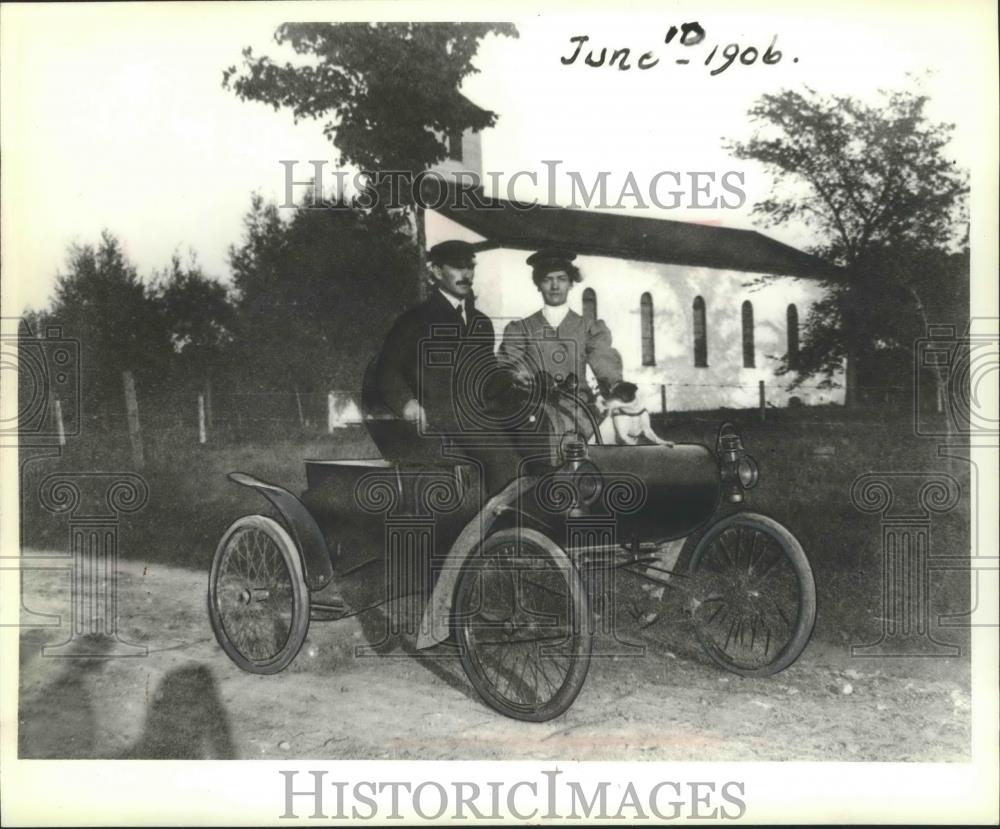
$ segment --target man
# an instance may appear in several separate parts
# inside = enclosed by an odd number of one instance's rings
[[[510,323],[505,327],[499,358],[512,367],[518,377],[524,380],[544,371],[560,384],[575,381],[579,396],[588,404],[592,397],[586,382],[586,366],[590,366],[602,392],[606,395],[622,378],[622,359],[613,347],[610,331],[602,320],[588,320],[571,310],[566,302],[574,284],[581,281],[579,269],[573,264],[576,254],[562,249],[550,249],[533,253],[526,261],[532,268],[532,278],[543,299],[543,308],[527,318]],[[589,436],[591,430],[587,416],[579,412],[576,426]]]
[[[417,427],[411,439],[439,441],[445,435],[453,453],[483,466],[487,494],[494,494],[518,474],[519,457],[508,440],[488,428],[487,410],[494,388],[482,388],[481,380],[505,386],[494,352],[494,328],[489,318],[475,307],[473,289],[476,249],[467,242],[452,239],[433,246],[428,253],[429,272],[433,286],[429,298],[400,315],[386,339],[375,369],[375,382],[382,402],[392,413]]]

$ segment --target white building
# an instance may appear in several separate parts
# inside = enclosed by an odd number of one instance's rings
[[[843,389],[819,389],[809,382],[792,392],[786,390],[794,375],[776,375],[782,355],[797,353],[800,326],[823,291],[815,278],[830,272],[818,259],[756,232],[643,217],[632,211],[602,212],[540,206],[526,211],[500,199],[487,199],[492,209],[472,209],[452,203],[427,213],[425,227],[428,246],[453,237],[481,244],[476,271],[477,306],[493,318],[499,337],[507,320],[528,316],[542,305],[525,259],[531,250],[555,244],[576,250],[583,280],[570,294],[570,305],[581,314],[595,314],[606,322],[624,362],[624,377],[639,385],[644,403],[652,410],[683,410],[757,406],[761,380],[769,405],[785,406],[793,395],[806,404],[843,403]],[[468,133],[449,141],[452,157],[435,168],[447,176],[460,169],[481,175],[480,135]],[[781,277],[758,284],[762,274]]]

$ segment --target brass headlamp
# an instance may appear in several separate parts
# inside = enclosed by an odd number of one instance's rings
[[[571,486],[573,494],[573,502],[569,510],[570,517],[579,517],[587,514],[591,505],[599,498],[603,488],[603,480],[599,469],[594,463],[588,460],[588,452],[586,440],[579,433],[569,432],[562,438],[559,451],[562,465],[556,474]]]
[[[720,426],[717,440],[716,453],[720,469],[723,499],[729,503],[741,503],[744,499],[744,492],[755,487],[759,479],[759,469],[755,459],[745,451],[741,438],[734,425],[727,422]]]

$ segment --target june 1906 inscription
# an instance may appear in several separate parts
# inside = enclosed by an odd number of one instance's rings
[[[783,54],[777,47],[777,35],[773,35],[767,46],[731,42],[720,48],[720,44],[707,42],[705,29],[696,21],[669,26],[662,41],[668,48],[663,60],[669,55],[677,66],[699,63],[705,67],[711,67],[709,75],[719,75],[738,62],[742,67],[755,64],[774,65],[782,62]],[[630,47],[611,47],[592,44],[590,35],[576,35],[569,38],[570,45],[569,54],[560,57],[560,62],[565,66],[576,65],[597,68],[606,67],[626,71],[634,69],[649,70],[661,63],[659,53],[649,50],[641,52]],[[687,50],[699,46],[708,52],[702,57],[702,50]],[[798,63],[798,57],[793,57],[791,62]]]

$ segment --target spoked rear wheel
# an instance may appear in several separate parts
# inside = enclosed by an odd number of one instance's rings
[[[239,667],[249,672],[261,674],[277,674],[292,661],[303,644],[309,625],[310,603],[300,555],[294,543],[284,528],[270,517],[251,515],[239,519],[227,529],[216,550],[210,577],[209,592],[209,610],[212,627],[221,646]]]
[[[572,704],[583,685],[589,666],[592,642],[589,604],[586,589],[574,564],[559,546],[538,531],[522,528],[501,531],[489,537],[478,554],[466,562],[457,587],[455,606],[455,623],[462,664],[469,679],[485,702],[502,714],[520,720],[540,722],[559,716]]]
[[[765,516],[752,513],[738,513],[722,520],[709,528],[692,552],[689,565],[692,620],[699,640],[710,657],[721,666],[742,676],[765,676],[779,672],[793,663],[807,644],[815,621],[816,607],[815,583],[809,562],[798,540],[781,524]]]

